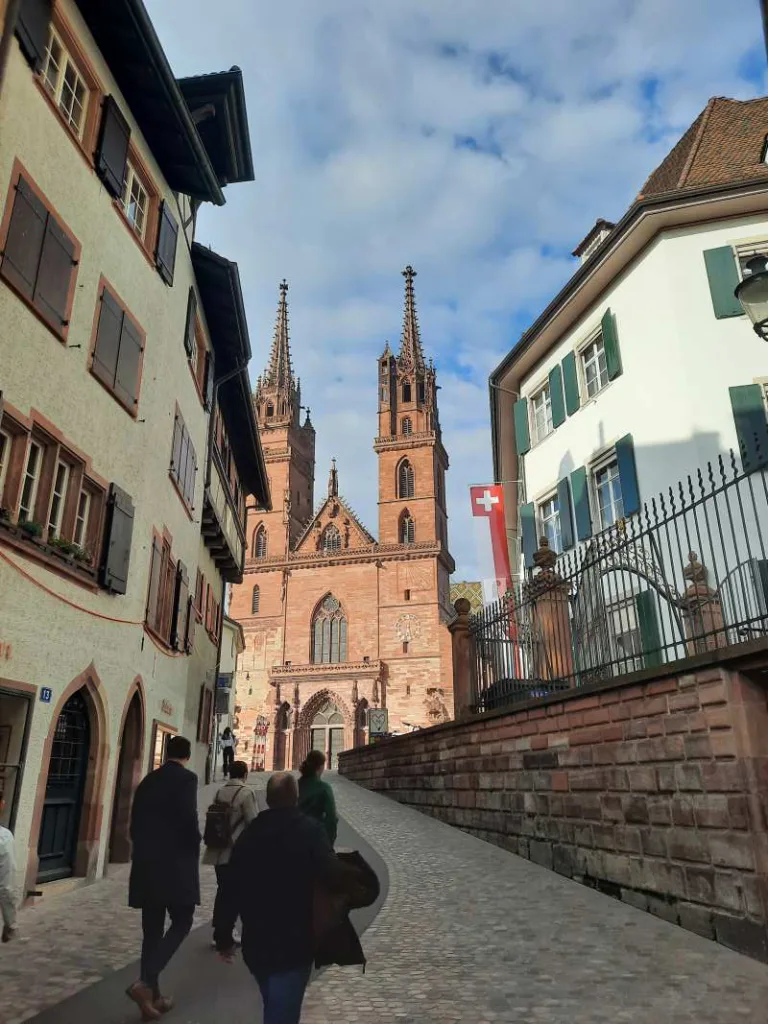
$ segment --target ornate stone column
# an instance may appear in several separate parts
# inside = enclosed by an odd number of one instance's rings
[[[727,644],[727,637],[719,593],[708,586],[708,570],[699,562],[697,553],[689,552],[689,565],[684,570],[683,575],[689,582],[682,599],[681,605],[687,641],[687,654],[692,655],[716,649]]]
[[[570,679],[573,675],[573,650],[569,606],[568,585],[555,570],[557,555],[550,547],[546,536],[539,540],[539,548],[533,556],[535,565],[539,571],[524,587],[525,600],[530,603],[533,641],[533,675],[535,679],[547,680]]]
[[[465,598],[460,598],[453,604],[457,616],[448,627],[452,642],[454,715],[457,720],[466,717],[475,701],[472,683],[472,670],[469,631],[470,602]]]

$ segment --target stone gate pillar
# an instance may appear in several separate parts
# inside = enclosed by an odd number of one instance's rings
[[[540,571],[524,586],[525,601],[530,602],[533,639],[533,678],[544,680],[573,679],[573,651],[569,605],[568,585],[555,570],[557,555],[550,547],[546,537],[541,537],[539,549],[534,554],[534,562]]]
[[[689,656],[728,645],[719,593],[708,586],[708,570],[698,560],[698,555],[694,552],[689,552],[689,565],[684,570],[683,575],[689,582],[684,594],[681,605],[687,641],[686,646]]]
[[[472,671],[469,632],[469,615],[471,606],[467,598],[460,598],[453,604],[458,617],[448,626],[452,642],[454,713],[455,719],[460,719],[468,714],[474,702],[472,682]]]

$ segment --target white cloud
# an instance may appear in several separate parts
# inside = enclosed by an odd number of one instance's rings
[[[567,255],[598,216],[619,217],[651,171],[712,95],[752,96],[764,89],[763,63],[759,9],[752,0],[581,0],[385,0],[286,0],[281,4],[219,0],[213,17],[205,0],[145,0],[175,71],[179,76],[241,65],[245,80],[257,181],[227,189],[227,207],[202,213],[199,237],[240,264],[251,329],[254,379],[267,360],[280,278],[288,277],[294,363],[318,433],[318,489],[322,493],[329,456],[338,456],[342,489],[372,531],[377,531],[377,467],[371,444],[376,432],[376,359],[385,342],[400,337],[403,265],[414,264],[423,343],[438,365],[443,429],[452,464],[448,484],[452,544],[460,577],[477,575],[466,486],[491,475],[487,374],[575,267]]]

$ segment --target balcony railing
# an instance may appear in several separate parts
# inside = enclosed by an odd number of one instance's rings
[[[202,533],[205,543],[226,581],[234,583],[241,582],[245,556],[245,533],[218,452],[214,446],[213,453],[210,485],[205,490],[202,521]]]

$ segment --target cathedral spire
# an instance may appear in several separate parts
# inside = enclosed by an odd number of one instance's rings
[[[418,318],[416,312],[413,281],[417,273],[409,264],[402,273],[405,279],[405,298],[403,327],[399,357],[399,362],[403,367],[420,369],[424,369],[424,360],[419,331]]]
[[[280,296],[274,335],[269,364],[264,376],[266,384],[279,388],[290,388],[294,386],[294,381],[290,353],[288,325],[287,296],[288,284],[284,278],[280,285]]]
[[[338,474],[336,466],[336,459],[333,458],[329,475],[328,488],[328,497],[338,497]]]

